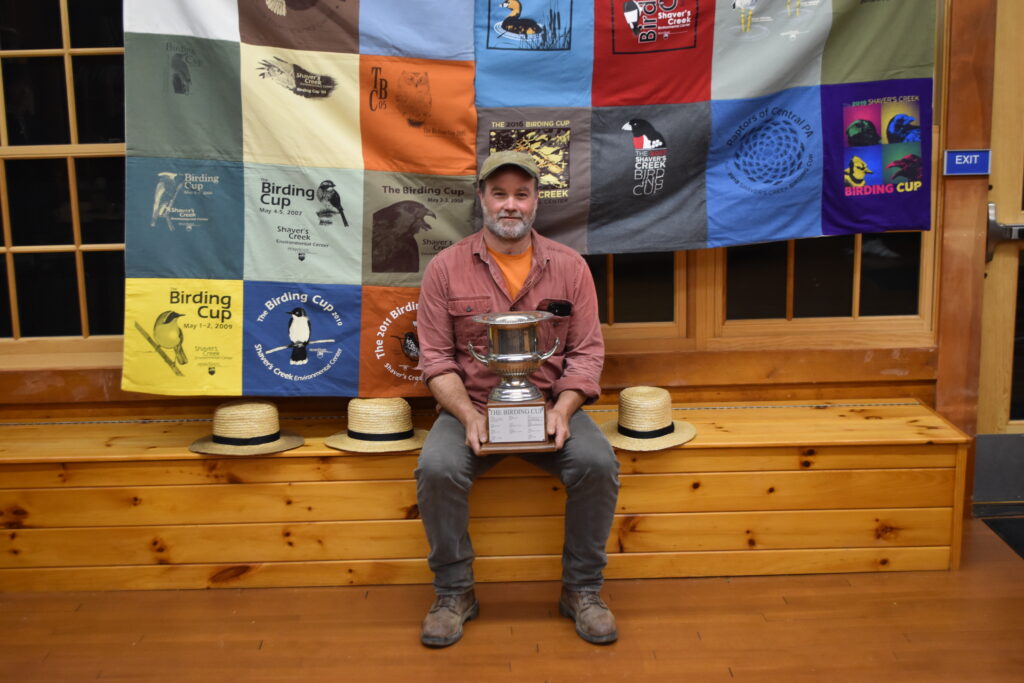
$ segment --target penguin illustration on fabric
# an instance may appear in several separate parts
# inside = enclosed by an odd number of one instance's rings
[[[183,333],[176,321],[184,315],[169,309],[158,315],[153,325],[153,339],[161,348],[172,350],[175,357],[175,362],[179,365],[187,364],[187,358],[183,348]]]
[[[666,146],[665,138],[647,121],[642,119],[630,119],[627,123],[622,126],[622,130],[631,131],[633,134],[634,149],[656,149]]]
[[[307,346],[310,340],[311,330],[310,321],[304,309],[299,306],[289,312],[290,318],[288,325],[288,333],[292,348],[290,360],[290,365],[302,365],[308,363],[307,352]]]

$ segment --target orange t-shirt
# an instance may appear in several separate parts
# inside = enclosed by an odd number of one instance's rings
[[[510,255],[498,253],[488,247],[488,251],[498,265],[504,276],[511,298],[514,300],[522,288],[529,273],[532,261],[532,245],[521,254]]]

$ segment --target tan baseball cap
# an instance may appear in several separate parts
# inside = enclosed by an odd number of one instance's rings
[[[484,160],[479,169],[478,180],[481,182],[502,166],[511,165],[520,169],[539,181],[540,170],[536,162],[529,153],[506,150],[493,153]]]

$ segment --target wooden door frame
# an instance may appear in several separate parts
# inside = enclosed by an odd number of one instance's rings
[[[936,407],[940,413],[969,434],[976,434],[980,359],[981,315],[985,260],[985,241],[987,222],[988,176],[942,177],[936,173],[939,186],[939,202],[935,223],[942,225],[943,236],[940,260],[938,347],[938,374],[936,392]],[[941,38],[944,46],[937,102],[941,102],[939,150],[990,148],[994,50],[997,0],[945,0],[945,21]]]

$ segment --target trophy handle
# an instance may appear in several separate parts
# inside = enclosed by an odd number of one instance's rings
[[[477,360],[486,366],[490,364],[486,357],[482,356],[476,351],[471,342],[467,342],[467,348],[470,354]]]
[[[560,340],[557,336],[552,347],[548,352],[539,355],[539,360],[544,361],[554,354],[557,349],[560,342]]]

